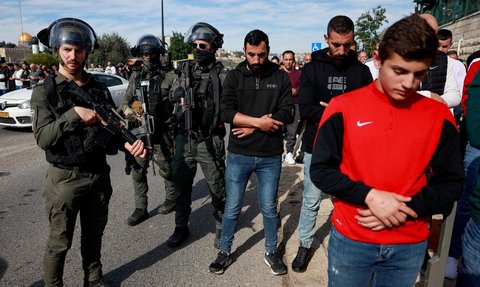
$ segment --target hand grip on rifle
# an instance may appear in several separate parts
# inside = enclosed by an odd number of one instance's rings
[[[91,108],[96,111],[98,115],[102,118],[106,125],[102,125],[102,131],[96,141],[96,143],[105,148],[107,146],[108,142],[113,135],[119,135],[126,141],[130,144],[133,144],[138,138],[130,132],[125,126],[125,121],[115,110],[110,104],[104,102],[100,102],[95,99],[95,97],[90,94],[79,87],[79,86],[72,82],[70,82],[70,90],[73,94],[77,96]]]

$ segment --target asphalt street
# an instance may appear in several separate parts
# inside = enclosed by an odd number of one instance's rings
[[[124,222],[134,209],[131,179],[124,172],[123,154],[109,157],[109,163],[112,168],[111,175],[114,191],[110,204],[109,220],[104,236],[102,255],[103,270],[106,278],[112,286],[289,286],[288,276],[273,276],[263,261],[264,246],[262,221],[256,201],[256,180],[250,181],[233,248],[235,261],[227,270],[224,275],[216,275],[208,272],[208,265],[215,259],[217,251],[213,248],[214,229],[211,204],[207,186],[199,168],[193,189],[192,210],[190,226],[191,236],[179,249],[172,249],[167,246],[166,242],[174,228],[174,213],[167,215],[157,214],[157,210],[164,199],[163,182],[159,176],[153,176],[149,171],[149,208],[150,218],[139,226],[131,227]],[[36,145],[32,132],[0,128],[0,286],[42,286],[42,264],[43,252],[48,232],[48,224],[44,209],[43,188],[47,165],[43,151]],[[83,275],[81,266],[79,221],[77,225],[72,248],[67,256],[64,276],[65,286],[81,286]]]

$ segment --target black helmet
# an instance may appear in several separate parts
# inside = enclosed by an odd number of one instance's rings
[[[135,47],[131,49],[131,52],[133,56],[140,57],[146,52],[151,53],[157,53],[157,55],[164,55],[166,51],[165,48],[165,44],[157,37],[151,34],[145,34],[140,37]]]
[[[37,34],[37,36],[41,43],[46,46],[51,48],[58,49],[63,44],[70,44],[85,47],[87,53],[92,53],[94,49],[99,47],[95,32],[89,24],[81,20],[74,18],[62,18],[53,22],[49,27],[42,30]]]
[[[218,49],[222,47],[223,41],[223,35],[215,28],[209,24],[204,22],[198,22],[189,28],[185,38],[185,43],[193,44],[195,40],[202,40],[210,42],[214,46]]]

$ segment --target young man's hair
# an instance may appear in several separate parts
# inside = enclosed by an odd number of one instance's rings
[[[293,58],[295,58],[295,53],[294,52],[290,50],[287,50],[282,53],[282,58],[284,58],[285,54],[292,54]]]
[[[452,38],[453,36],[451,31],[447,29],[439,29],[437,33],[439,40],[443,40],[441,41],[447,40]]]
[[[265,42],[267,47],[267,50],[269,50],[269,40],[267,34],[262,31],[258,29],[256,29],[251,31],[245,36],[244,43],[244,48],[246,48],[247,44],[251,45],[256,46],[260,45],[261,42]]]
[[[405,59],[412,60],[428,60],[432,62],[434,61],[438,45],[438,38],[435,32],[430,25],[428,25],[426,21],[416,14],[414,14],[398,21],[388,28],[379,46],[378,53],[380,61],[383,62],[396,53]]]
[[[456,50],[449,50],[447,53],[447,55],[457,55],[458,57],[458,54]]]
[[[333,17],[329,22],[327,28],[327,35],[330,36],[332,31],[338,34],[343,35],[347,34],[354,31],[354,24],[352,20],[349,17],[341,15],[340,15]]]

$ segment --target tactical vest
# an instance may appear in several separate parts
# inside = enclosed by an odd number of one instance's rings
[[[213,134],[224,136],[225,134],[225,129],[223,125],[219,124],[220,96],[222,92],[222,88],[219,75],[226,72],[226,69],[221,62],[216,62],[209,66],[208,70],[195,69],[195,65],[191,66],[192,70],[190,74],[193,75],[191,79],[194,97],[193,114],[193,130],[196,134],[197,141],[201,141],[209,138]],[[181,115],[177,115],[177,118],[180,128],[184,128],[184,120]],[[171,91],[174,91],[181,81],[177,79],[172,86]]]
[[[426,90],[437,93],[440,96],[444,94],[444,90],[447,74],[448,61],[447,56],[444,52],[437,51],[436,57],[434,62],[429,69],[427,74],[425,78],[421,83],[418,90]]]
[[[67,166],[90,166],[95,167],[95,165],[106,163],[105,154],[117,154],[117,148],[112,145],[105,150],[96,144],[95,141],[99,132],[99,126],[80,126],[66,136],[60,138],[57,144],[46,150],[46,160],[51,163],[56,164],[61,164]],[[49,105],[57,119],[74,106],[85,106],[81,103],[76,101],[74,97],[70,94],[65,82],[57,86],[55,80],[55,76],[50,75],[44,79],[44,89]],[[109,101],[105,97],[101,89],[92,88],[88,92],[96,97],[97,101]],[[93,77],[90,81],[94,81]],[[95,84],[92,86],[99,86]]]

